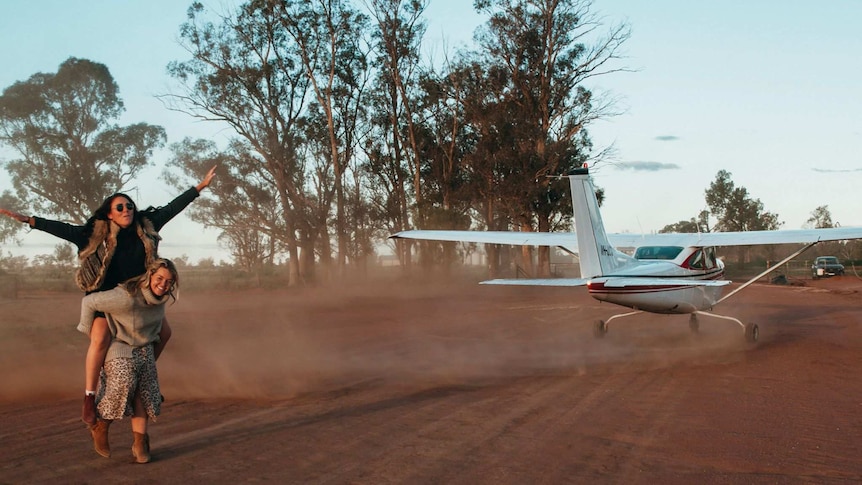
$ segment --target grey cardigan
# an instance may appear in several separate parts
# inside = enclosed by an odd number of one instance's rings
[[[105,359],[107,361],[118,358],[131,358],[133,348],[146,346],[158,341],[165,312],[165,306],[168,296],[157,297],[147,288],[140,289],[133,294],[129,294],[121,285],[111,290],[93,293],[82,298],[81,319],[77,329],[89,336],[96,311],[105,312],[108,323],[108,329],[113,337]]]

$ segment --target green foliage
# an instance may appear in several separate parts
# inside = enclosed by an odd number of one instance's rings
[[[688,221],[680,221],[676,223],[667,225],[657,232],[662,233],[701,233],[710,232],[708,221],[709,212],[704,210],[700,212],[697,219],[692,218]]]
[[[31,268],[48,278],[55,279],[67,278],[72,273],[76,259],[74,246],[68,243],[62,243],[55,246],[55,251],[51,254],[43,254],[35,256],[31,264]]]
[[[388,233],[412,227],[431,227],[504,229],[511,225],[545,231],[566,226],[570,212],[567,184],[545,176],[563,174],[591,159],[592,145],[586,129],[591,121],[611,115],[610,104],[584,86],[588,78],[621,70],[612,65],[629,33],[627,25],[612,27],[606,35],[596,35],[600,19],[591,15],[589,0],[476,2],[476,7],[489,15],[487,26],[478,37],[480,49],[462,55],[439,71],[421,64],[425,1],[373,0],[368,3],[371,23],[345,0],[331,2],[290,0],[283,2],[248,1],[226,15],[210,15],[201,3],[193,4],[179,34],[191,58],[169,64],[169,74],[183,86],[184,93],[163,96],[170,106],[204,120],[218,120],[231,126],[240,139],[224,151],[193,141],[175,147],[169,176],[178,180],[200,171],[207,162],[216,160],[223,167],[211,203],[191,210],[192,217],[222,231],[221,238],[244,268],[266,267],[280,253],[288,252],[290,261],[331,261],[333,242],[337,243],[337,260],[358,264],[374,252],[374,243]]]
[[[27,256],[12,256],[10,252],[5,255],[0,255],[0,270],[10,273],[23,273],[29,264]]]
[[[307,73],[303,49],[283,26],[285,9],[301,8],[303,2],[280,3],[253,1],[242,5],[232,14],[216,17],[216,24],[201,4],[195,4],[189,10],[188,20],[181,28],[181,41],[191,55],[191,59],[170,63],[168,73],[183,85],[185,93],[162,96],[172,107],[204,120],[219,120],[231,126],[252,152],[248,160],[254,164],[246,173],[243,166],[238,171],[266,181],[266,188],[275,202],[266,209],[278,219],[284,230],[268,235],[284,242],[292,265],[292,283],[299,284],[299,247],[303,236],[318,235],[319,231],[309,225],[307,207],[309,196],[307,181],[309,176],[303,156],[303,134],[300,128],[308,103],[311,80]]]
[[[781,224],[776,214],[765,211],[762,202],[758,199],[752,199],[744,187],[736,187],[731,178],[731,173],[721,169],[717,174],[715,179],[705,193],[707,204],[711,212],[718,220],[715,229],[721,231],[737,231],[774,230],[779,228]]]
[[[680,221],[676,223],[667,225],[657,232],[661,233],[699,233],[698,225],[694,218],[693,218],[688,221]]]
[[[484,165],[493,159],[492,166],[480,168],[485,185],[494,184],[500,203],[518,226],[537,218],[540,224],[556,214],[569,214],[566,183],[555,183],[543,176],[567,173],[590,159],[592,144],[585,129],[590,122],[611,114],[608,106],[583,85],[588,78],[618,70],[610,65],[630,33],[626,26],[612,27],[605,38],[593,37],[595,44],[587,43],[587,35],[595,30],[597,20],[589,12],[590,2],[573,0],[559,2],[498,0],[491,2],[476,2],[475,6],[491,16],[488,23],[477,35],[481,50],[466,71],[479,76],[470,86],[477,88],[472,96],[465,96],[469,121],[480,135],[475,160]]]
[[[811,213],[811,217],[806,222],[806,226],[813,228],[831,228],[841,226],[837,223],[833,223],[831,213],[828,208],[828,206],[819,206]]]
[[[424,147],[430,140],[421,134],[427,126],[419,126],[422,122],[422,100],[417,88],[421,69],[420,62],[421,42],[426,29],[422,16],[427,2],[401,2],[397,0],[372,0],[370,4],[373,23],[370,33],[374,49],[371,64],[375,75],[369,97],[368,127],[371,132],[363,148],[367,161],[360,167],[368,179],[367,188],[375,212],[382,226],[389,232],[399,231],[411,227],[411,207],[414,211],[413,224],[424,220],[424,194],[435,189],[423,185],[421,177]]]
[[[166,136],[163,128],[143,123],[123,127],[113,124],[124,110],[117,86],[106,66],[84,59],[70,58],[61,64],[56,73],[38,73],[5,89],[0,99],[0,140],[20,157],[5,163],[18,197],[27,206],[38,212],[53,214],[55,218],[83,222],[107,195],[120,190],[147,165],[154,149],[164,146]]]
[[[343,270],[351,243],[355,236],[346,224],[347,213],[346,172],[356,152],[358,120],[364,111],[363,92],[369,76],[367,53],[368,49],[362,35],[367,29],[368,19],[346,0],[330,0],[326,2],[283,2],[279,7],[281,25],[302,52],[301,58],[314,100],[310,107],[311,115],[302,120],[301,126],[308,129],[305,137],[309,144],[309,153],[315,165],[311,171],[314,186],[306,200],[306,215],[310,229],[302,235],[314,239],[317,232],[328,239],[328,231],[322,231],[327,225],[334,199],[334,233],[338,248],[336,259],[339,269]],[[327,260],[329,255],[325,254],[322,259]]]
[[[248,143],[236,140],[224,151],[220,151],[212,141],[186,139],[170,146],[172,153],[162,177],[172,186],[179,189],[200,180],[210,167],[217,166],[218,178],[208,189],[208,197],[202,198],[189,208],[187,213],[192,220],[220,230],[219,241],[227,246],[236,264],[245,269],[251,269],[272,261],[275,255],[283,249],[285,228],[281,217],[280,204],[271,186],[270,178],[259,170],[260,161]]]

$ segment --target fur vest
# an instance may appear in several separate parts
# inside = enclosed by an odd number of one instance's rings
[[[96,220],[87,246],[79,252],[80,266],[75,275],[75,280],[78,287],[85,292],[91,292],[99,289],[102,284],[115,252],[117,244],[117,235],[121,229],[118,225],[108,220]],[[146,258],[144,264],[145,268],[157,258],[157,242],[161,238],[149,219],[143,217],[140,222],[134,221],[137,234],[144,246]]]

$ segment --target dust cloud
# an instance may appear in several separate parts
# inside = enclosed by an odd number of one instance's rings
[[[332,391],[358,385],[391,385],[417,389],[440,385],[493,383],[526,376],[561,375],[595,376],[610,372],[637,372],[675,365],[697,365],[739,360],[745,351],[741,328],[726,321],[701,319],[699,335],[690,334],[687,316],[642,315],[613,321],[608,335],[598,340],[591,334],[594,322],[626,309],[593,301],[582,288],[485,287],[469,282],[450,283],[378,283],[325,288],[199,292],[188,292],[166,310],[174,335],[158,364],[163,393],[170,400],[217,398],[288,398],[309,393]],[[80,296],[73,294],[42,294],[14,300],[0,300],[3,316],[0,362],[5,369],[0,401],[75,395],[81,391],[86,338],[73,330]]]

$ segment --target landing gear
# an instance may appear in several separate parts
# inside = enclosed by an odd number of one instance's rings
[[[698,315],[702,315],[710,317],[728,320],[735,322],[743,328],[745,340],[751,343],[756,343],[759,338],[759,327],[754,323],[744,324],[739,320],[733,317],[725,316],[702,311],[697,311],[690,314],[689,323],[690,330],[694,334],[699,334],[699,324]],[[593,329],[595,338],[603,338],[608,333],[609,323],[615,319],[643,313],[641,310],[627,313],[614,315],[606,320],[597,320],[594,325]]]
[[[751,323],[747,324],[743,324],[740,320],[733,317],[725,316],[702,311],[698,311],[691,314],[694,319],[696,314],[733,321],[740,325],[744,331],[745,340],[751,343],[755,343],[759,337],[759,327],[755,324]]]
[[[745,338],[747,342],[754,343],[758,341],[759,335],[759,328],[756,324],[751,323],[744,325]]]
[[[607,334],[609,325],[610,322],[615,319],[634,315],[639,314],[644,312],[640,311],[635,311],[633,312],[629,312],[627,313],[614,315],[606,320],[599,320],[595,323],[594,328],[594,336],[597,338],[603,338]]]
[[[699,332],[699,323],[696,314],[692,313],[689,320],[689,325],[690,329],[693,334],[698,334]]]
[[[594,336],[597,338],[603,338],[606,334],[608,330],[608,325],[606,321],[602,320],[595,321],[594,330]]]

